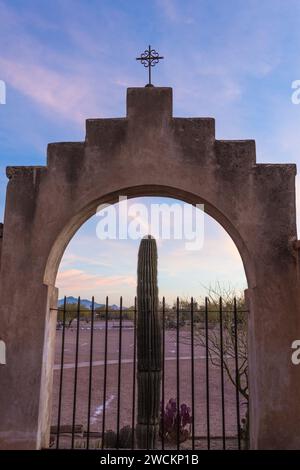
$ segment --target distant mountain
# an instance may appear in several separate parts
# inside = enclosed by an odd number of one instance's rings
[[[92,305],[92,301],[91,301],[87,299],[81,299],[80,302],[81,306],[85,307],[90,309]],[[79,299],[72,296],[68,296],[66,299],[67,304],[77,304],[78,300]],[[64,305],[64,299],[60,299],[59,301],[58,299],[58,306],[61,307]],[[94,304],[95,309],[96,308],[97,308],[105,306],[105,304],[100,304],[96,302]]]
[[[83,307],[91,309],[92,305],[92,301],[87,299],[81,299],[80,302]],[[77,304],[78,300],[79,299],[72,296],[68,296],[66,299],[67,304]],[[115,304],[109,306],[110,311],[111,310],[119,310],[119,306]],[[94,309],[98,308],[103,307],[106,305],[104,304],[100,304],[96,302],[94,302]],[[58,307],[62,307],[64,304],[64,299],[59,299],[58,302]],[[123,309],[127,309],[127,307],[123,307]]]

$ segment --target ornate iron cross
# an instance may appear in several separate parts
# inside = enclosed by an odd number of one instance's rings
[[[148,68],[149,79],[149,83],[145,86],[149,87],[154,85],[151,82],[151,68],[155,66],[159,61],[160,60],[164,58],[164,57],[158,55],[160,54],[154,50],[156,49],[151,49],[151,48],[150,44],[148,48],[141,55],[141,56],[135,59],[141,61],[141,64],[143,64],[145,68]]]

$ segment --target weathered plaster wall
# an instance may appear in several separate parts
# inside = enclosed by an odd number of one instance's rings
[[[0,224],[0,267],[1,265],[1,256],[2,248],[3,232],[3,224]]]
[[[2,448],[34,448],[46,444],[49,419],[55,317],[48,308],[56,304],[55,279],[60,260],[69,241],[81,224],[94,213],[99,202],[116,202],[118,195],[155,195],[177,197],[191,203],[204,203],[207,212],[223,225],[236,244],[243,260],[248,281],[247,296],[251,310],[249,332],[250,339],[251,443],[253,448],[300,448],[300,373],[290,360],[291,344],[300,334],[299,280],[297,276],[297,255],[293,244],[297,240],[295,202],[295,165],[256,164],[255,141],[216,141],[214,120],[210,118],[172,118],[172,90],[168,88],[129,88],[127,94],[127,117],[118,119],[98,119],[86,120],[86,142],[56,143],[48,145],[47,167],[11,167],[7,169],[8,182],[0,281],[1,335],[7,343],[7,366],[1,368],[0,409],[0,442]]]

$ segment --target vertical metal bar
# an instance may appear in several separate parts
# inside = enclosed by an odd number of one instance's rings
[[[148,310],[147,321],[148,330],[147,339],[147,358],[148,368],[147,385],[149,392],[150,390],[151,383],[150,378],[151,356],[150,354],[151,342],[151,332],[150,317],[150,313]],[[146,447],[148,451],[150,446],[151,445],[149,445],[150,423],[150,415],[152,407],[153,394],[151,392],[147,406],[147,428]]]
[[[57,427],[57,431],[56,448],[59,449],[60,429],[61,417],[62,395],[63,378],[64,362],[64,356],[65,334],[65,330],[66,308],[66,296],[64,297],[63,312],[63,326],[62,333],[61,352],[61,356],[60,367],[61,365],[60,374],[59,391],[58,410]]]
[[[131,424],[132,432],[132,441],[131,446],[132,450],[134,450],[135,444],[135,418],[136,386],[136,348],[137,326],[137,299],[135,296],[134,303],[134,333],[133,354],[133,385],[132,406],[132,426]]]
[[[76,409],[77,391],[78,369],[78,361],[79,341],[80,319],[80,297],[78,297],[77,314],[77,320],[76,341],[76,345],[75,362],[74,383],[73,405],[72,430],[71,447],[73,450],[74,446],[75,431]]]
[[[179,347],[179,297],[177,297],[176,311],[177,321],[177,331],[176,352],[176,374],[177,396],[177,450],[181,449],[180,448],[180,414],[181,416],[180,409],[180,391],[179,370],[179,356],[180,352]]]
[[[116,448],[119,449],[119,445],[120,425],[120,413],[121,391],[121,370],[122,348],[122,297],[120,297],[119,319],[119,347],[118,368],[118,392],[117,413],[117,431]]]
[[[219,308],[220,330],[220,349],[221,371],[221,393],[222,415],[222,432],[223,450],[227,449],[226,448],[225,427],[225,405],[224,384],[224,360],[223,339],[223,312],[222,299],[220,296],[219,303]]]
[[[206,296],[205,301],[205,323],[206,345],[206,408],[207,430],[207,449],[210,450],[210,405],[209,384],[209,344],[208,323],[208,299]]]
[[[238,350],[238,336],[237,311],[237,307],[236,298],[234,298],[234,325],[235,347],[235,361],[236,383],[236,416],[237,420],[238,442],[238,450],[242,449],[241,448],[241,442],[240,421],[240,410],[239,389],[239,371]]]
[[[194,374],[194,305],[193,296],[191,299],[191,376],[192,398],[192,450],[196,449],[195,448],[195,405]]]
[[[89,374],[89,379],[88,400],[88,407],[87,428],[87,443],[86,448],[89,449],[90,435],[90,421],[91,407],[92,387],[92,383],[93,361],[93,345],[94,323],[94,297],[92,297],[91,316],[91,325],[90,346],[90,353]]]
[[[162,395],[161,416],[161,429],[162,434],[161,438],[162,444],[162,450],[164,450],[165,444],[165,428],[164,424],[165,424],[164,420],[165,404],[165,297],[163,297],[162,304]]]
[[[105,314],[105,341],[104,348],[105,346],[104,357],[104,363],[103,394],[103,406],[102,427],[102,442],[101,446],[103,450],[104,446],[105,425],[106,411],[106,402],[107,380],[107,360],[108,338],[108,296],[106,297]]]

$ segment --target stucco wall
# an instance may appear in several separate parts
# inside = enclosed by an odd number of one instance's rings
[[[300,374],[290,359],[290,347],[293,340],[300,336],[299,280],[297,276],[297,253],[293,244],[297,240],[295,198],[295,164],[257,164],[254,140],[234,141],[215,140],[215,121],[210,118],[172,118],[172,88],[148,88],[129,88],[127,92],[127,116],[119,119],[92,119],[86,121],[86,140],[82,142],[48,144],[46,167],[11,167],[7,169],[8,182],[0,277],[1,336],[7,343],[7,366],[1,368],[0,409],[0,440],[2,448],[37,448],[46,440],[50,401],[53,336],[50,325],[55,325],[48,309],[57,301],[54,289],[57,270],[65,248],[75,232],[95,211],[100,202],[117,202],[118,196],[156,195],[176,197],[191,203],[204,203],[206,211],[222,225],[235,242],[243,260],[248,282],[247,296],[251,310],[249,329],[250,344],[251,444],[253,448],[300,448]],[[40,385],[46,376],[47,386]]]

